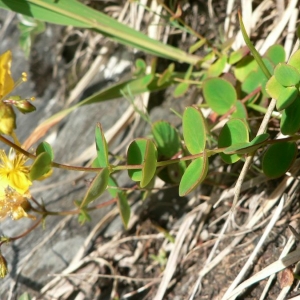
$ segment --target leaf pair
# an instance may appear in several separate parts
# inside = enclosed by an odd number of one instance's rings
[[[81,219],[81,223],[88,219],[87,213],[84,213],[89,203],[95,200],[108,188],[108,191],[112,197],[117,198],[117,202],[122,220],[125,227],[126,228],[128,224],[130,216],[130,207],[127,200],[126,194],[118,189],[117,181],[112,177],[111,172],[111,168],[109,164],[108,153],[108,146],[101,125],[98,123],[95,132],[95,139],[96,143],[97,157],[93,164],[94,167],[103,168],[96,176],[90,186],[85,196],[80,205],[79,205],[83,213],[80,215]],[[108,184],[110,187],[109,189]]]
[[[299,116],[300,110],[300,96],[299,92],[300,76],[300,50],[297,50],[291,57],[288,64],[284,63],[280,63],[275,67],[274,74],[269,80],[266,86],[267,93],[273,98],[277,100],[276,104],[277,110],[283,110],[282,115],[280,126],[282,133],[286,135],[292,135],[296,133],[300,128],[300,120]]]
[[[36,180],[41,180],[51,175],[52,171],[52,162],[54,158],[54,155],[52,147],[46,142],[43,142],[37,147],[36,152],[36,158],[34,162],[31,167],[29,176],[31,181]]]

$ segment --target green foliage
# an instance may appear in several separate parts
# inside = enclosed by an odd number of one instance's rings
[[[204,151],[203,156],[195,159],[192,161],[185,171],[180,182],[179,187],[179,194],[180,196],[184,196],[188,194],[196,188],[205,178],[207,174],[208,170],[208,160],[207,156],[206,151]]]
[[[224,151],[225,154],[232,154],[230,153],[243,154],[250,153],[256,150],[263,145],[264,145],[264,142],[268,140],[269,136],[270,135],[266,133],[256,136],[251,142],[247,142],[235,143],[231,146],[227,147]]]
[[[206,101],[212,110],[221,115],[227,113],[231,107],[235,104],[237,100],[237,96],[236,91],[232,85],[227,81],[223,79],[219,78],[213,78],[203,81],[203,94]]]
[[[30,295],[26,292],[22,294],[18,299],[19,300],[31,300],[32,299]]]
[[[97,11],[76,0],[61,0],[57,1],[49,0],[29,0],[25,2],[24,0],[11,0],[13,1],[0,0],[0,8],[8,9],[39,20],[66,26],[73,26],[87,28],[108,36],[112,39],[122,44],[137,48],[153,55],[184,62],[192,64],[196,64],[199,60],[199,58],[163,43],[150,38],[142,33],[131,28],[124,24],[122,24],[105,14]]]
[[[181,150],[181,142],[179,134],[177,130],[169,123],[165,121],[160,121],[155,123],[154,123],[152,127],[152,133],[157,146],[158,155],[166,158],[170,158],[172,157]]]
[[[98,163],[97,166],[101,168],[107,167],[109,166],[108,153],[108,148],[107,144],[102,127],[100,123],[98,123],[95,132],[95,138],[97,154],[97,159]]]
[[[111,176],[110,176],[108,180],[108,184],[109,186],[108,191],[112,197],[117,198],[117,202],[120,214],[124,227],[127,228],[128,223],[130,219],[131,210],[128,201],[126,193],[118,189],[118,185],[115,179]]]
[[[109,172],[108,168],[103,168],[96,176],[93,180],[89,187],[85,196],[80,206],[80,208],[86,207],[87,205],[98,198],[106,189],[108,185],[109,176]]]
[[[139,165],[142,167],[139,169],[132,169],[128,170],[128,174],[132,180],[140,182],[140,186],[143,188],[149,184],[155,173],[156,169],[157,157],[157,150],[154,144],[151,140],[147,139],[135,139],[130,145],[128,149],[127,155],[127,159],[128,165]]]
[[[219,47],[212,46],[202,38],[191,47],[188,53],[154,40],[100,12],[96,11],[76,0],[27,0],[0,0],[0,8],[10,9],[25,15],[24,19],[33,23],[20,25],[21,40],[27,56],[34,36],[44,30],[43,21],[69,26],[76,26],[90,29],[124,45],[134,47],[152,55],[172,60],[161,74],[157,73],[156,62],[152,63],[151,72],[147,73],[148,66],[144,60],[137,59],[135,63],[135,72],[131,78],[99,91],[73,106],[59,112],[39,126],[37,131],[43,133],[74,110],[83,106],[111,100],[125,96],[133,97],[142,93],[158,91],[174,85],[173,97],[181,97],[193,86],[202,92],[204,102],[199,105],[188,106],[176,115],[182,114],[182,136],[179,129],[164,120],[152,124],[152,136],[134,139],[128,146],[126,162],[119,165],[113,165],[113,159],[109,160],[109,148],[101,124],[97,124],[95,131],[96,155],[91,166],[87,167],[66,166],[54,162],[54,154],[50,145],[45,142],[40,143],[36,150],[36,156],[27,152],[28,157],[35,160],[30,167],[29,180],[34,181],[50,176],[53,167],[96,173],[82,200],[75,202],[80,223],[90,220],[90,205],[107,190],[118,206],[123,225],[127,228],[131,213],[128,196],[132,191],[119,187],[115,172],[127,170],[129,178],[138,183],[136,189],[141,188],[143,193],[143,199],[151,193],[157,176],[167,183],[176,184],[179,188],[179,196],[186,196],[198,187],[206,178],[210,170],[211,156],[219,155],[225,164],[234,164],[244,156],[253,155],[257,151],[266,150],[260,162],[261,170],[271,179],[284,175],[292,166],[297,154],[297,134],[300,129],[300,50],[296,51],[287,63],[283,46],[273,44],[262,57],[252,45],[240,18],[241,29],[247,46],[232,52],[225,43]],[[276,109],[281,112],[281,116],[275,115],[280,121],[280,133],[289,136],[283,140],[271,138],[267,130],[262,130],[250,141],[250,133],[255,134],[258,126],[256,120],[261,118],[266,109],[266,104],[272,98],[276,100]],[[201,47],[205,47],[205,58],[190,54]],[[185,72],[176,72],[176,65],[183,62],[188,66]],[[1,68],[8,73],[8,60]],[[41,213],[45,218],[47,211],[43,205]],[[208,108],[208,117],[204,117],[203,108]],[[15,145],[16,150],[27,153]],[[224,73],[229,63],[230,71]],[[220,130],[210,130],[214,127]]]
[[[50,144],[46,142],[41,142],[38,146],[36,150],[36,154],[37,156],[42,153],[45,152],[47,152],[50,156],[52,162],[54,158],[54,152]]]
[[[20,45],[25,54],[25,56],[28,60],[30,54],[31,48],[32,45],[36,36],[44,32],[46,28],[45,23],[28,16],[22,15],[20,15],[20,21],[18,25],[18,26],[20,33],[19,41]]]
[[[249,141],[249,137],[248,126],[244,120],[238,119],[231,119],[225,124],[220,133],[218,141],[218,147],[220,148],[227,147],[241,143],[246,143]],[[224,153],[220,153],[221,157],[226,163],[231,164],[236,162],[240,159],[240,155],[236,154],[229,155]]]
[[[191,154],[195,154],[200,153],[205,149],[206,141],[206,126],[204,118],[200,110],[194,107],[187,107],[184,112],[183,117],[183,135],[186,147]]]
[[[280,142],[282,143],[275,144],[270,146],[265,153],[263,158],[262,163],[263,172],[270,178],[277,178],[285,174],[290,168],[297,155],[297,146],[295,142]]]
[[[31,168],[29,176],[31,181],[38,180],[43,176],[50,172],[51,170],[52,161],[51,156],[48,152],[41,152],[36,158]]]

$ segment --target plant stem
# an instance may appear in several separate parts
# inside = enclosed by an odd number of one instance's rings
[[[41,222],[43,219],[44,218],[40,218],[35,224],[34,222],[34,225],[27,230],[25,232],[18,236],[14,237],[7,238],[5,241],[0,242],[0,247],[3,246],[1,245],[7,242],[11,242],[21,238],[25,236],[35,229]]]

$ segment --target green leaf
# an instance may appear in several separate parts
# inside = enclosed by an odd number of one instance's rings
[[[161,75],[161,76],[158,80],[157,84],[159,87],[168,82],[169,82],[173,73],[175,68],[175,64],[173,63],[171,63],[168,67]]]
[[[36,154],[37,156],[42,153],[45,152],[47,152],[50,156],[52,162],[54,158],[54,153],[52,148],[50,144],[44,141],[45,142],[41,142],[38,146],[36,150]]]
[[[224,114],[236,103],[237,99],[237,95],[235,90],[233,86],[227,81],[223,79],[219,78],[211,78],[203,81],[203,94],[205,99],[207,103],[211,108],[214,111],[218,114]]]
[[[186,82],[182,82],[178,84],[173,93],[174,97],[179,97],[186,93],[190,85],[190,84]],[[184,78],[185,80],[189,80],[192,74],[193,69],[193,65],[190,65],[186,73],[185,72]]]
[[[149,140],[147,140],[147,142],[143,164],[142,174],[142,178],[140,184],[141,188],[146,187],[150,181],[151,181],[155,174],[157,161],[157,150],[153,142]]]
[[[26,292],[22,294],[18,299],[19,300],[31,300],[32,299],[30,295]]]
[[[20,46],[24,52],[25,56],[28,60],[30,53],[31,49],[31,45],[32,45],[36,36],[41,33],[45,31],[45,26],[44,22],[39,21],[27,16],[21,15],[19,15],[20,21],[19,25],[18,23],[18,28],[20,32],[19,42]]]
[[[210,77],[218,77],[223,71],[226,65],[227,60],[227,56],[226,55],[222,55],[217,61],[208,68],[207,72],[207,76]]]
[[[22,294],[18,299],[19,300],[31,300],[32,299],[30,295],[26,292]]]
[[[187,107],[184,112],[183,117],[183,121],[182,125],[183,129],[183,135],[186,146],[188,150],[191,154],[197,154],[203,152],[205,148],[206,142],[206,126],[204,118],[200,110],[194,107]]]
[[[157,161],[157,152],[156,148],[154,144],[151,140],[147,139],[135,139],[129,146],[127,154],[127,165],[140,165],[143,167],[140,169],[128,169],[128,173],[130,177],[133,181],[140,181],[140,186],[145,187],[151,180],[155,174]]]
[[[185,161],[181,161],[178,163],[169,165],[159,170],[158,174],[157,174],[160,179],[167,183],[174,184],[174,183],[179,184],[180,181],[186,169],[186,163]]]
[[[279,111],[285,109],[292,104],[299,94],[299,93],[298,89],[294,86],[290,86],[292,87],[286,87],[280,94],[277,100],[276,105],[276,106]]]
[[[292,135],[296,133],[300,128],[300,99],[299,94],[294,101],[294,102],[283,111],[282,114],[280,125],[281,131],[284,135]]]
[[[111,197],[117,198],[117,202],[121,218],[125,229],[127,229],[128,223],[130,219],[131,209],[127,199],[127,197],[124,191],[121,191],[117,189],[118,185],[115,179],[111,176],[110,176],[108,181],[108,185],[112,187],[117,187],[115,188],[108,188],[108,192],[113,196]]]
[[[107,167],[109,166],[108,153],[108,148],[104,133],[102,127],[100,123],[97,123],[97,125],[95,131],[95,136],[96,148],[97,152],[98,166],[101,168]]]
[[[300,73],[300,49],[298,49],[290,58],[288,62],[289,65],[293,67]]]
[[[266,85],[266,91],[270,97],[271,97],[277,100],[282,92],[284,92],[285,87],[280,84],[276,79],[274,75],[268,80],[268,81]]]
[[[86,207],[90,203],[95,200],[106,190],[108,183],[109,176],[109,172],[108,168],[103,168],[96,176],[93,180],[87,191],[87,192],[80,206],[80,208]]]
[[[225,124],[220,133],[218,141],[218,146],[219,148],[228,147],[240,143],[245,143],[249,141],[249,136],[248,127],[245,121],[240,119],[231,119]],[[220,153],[220,155],[224,162],[231,164],[237,162],[240,158],[240,156],[236,154],[228,155],[224,153]]]
[[[297,69],[287,64],[283,63],[279,63],[275,68],[274,73],[274,75],[276,79],[281,85],[286,86],[293,86],[299,83],[300,79],[300,74],[297,70]]]
[[[277,44],[273,44],[275,45],[270,46],[268,50],[267,51],[264,56],[268,58],[270,61],[274,63],[274,65],[285,62],[285,55],[286,57],[285,51],[282,45]]]
[[[237,102],[236,100],[236,105],[235,103],[236,108],[235,112],[232,113],[231,118],[246,119],[247,119],[247,110],[245,106],[242,102],[238,100]]]
[[[234,74],[237,79],[241,82],[243,82],[249,74],[253,71],[257,71],[258,69],[258,65],[252,56],[248,55],[249,56],[245,56],[242,60],[238,62],[234,69]]]
[[[261,56],[255,48],[251,42],[248,35],[243,23],[243,21],[240,13],[238,13],[239,20],[240,26],[241,31],[245,42],[249,49],[251,53],[254,57],[256,61],[259,66],[260,70],[264,73],[267,79],[269,79],[270,78],[272,74],[269,71],[269,70],[265,64],[265,63]]]
[[[207,156],[206,151],[204,151],[203,156],[195,159],[190,164],[187,168],[183,175],[179,185],[179,194],[181,197],[184,196],[188,194],[196,188],[205,178],[207,174],[208,168],[208,160]]]
[[[35,19],[66,26],[74,26],[78,27],[89,28],[106,36],[124,45],[134,47],[153,55],[187,63],[192,64],[198,63],[199,57],[187,53],[158,41],[150,38],[141,32],[135,30],[124,24],[123,24],[103,13],[93,9],[76,0],[13,0],[0,0],[0,8],[11,10],[34,18]]]
[[[174,91],[173,96],[176,98],[181,96],[185,94],[187,91],[190,85],[189,83],[182,82],[178,84]]]
[[[83,207],[80,211],[78,217],[78,223],[79,221],[80,225],[82,225],[86,222],[90,222],[92,219],[87,209]]]
[[[297,153],[297,146],[295,142],[280,142],[270,146],[265,153],[262,162],[262,168],[265,175],[272,179],[277,178],[285,174],[289,170],[293,163],[296,157]]]
[[[37,180],[49,172],[50,172],[51,168],[52,160],[50,154],[47,152],[41,152],[36,158],[34,162],[31,167],[29,176],[31,181]]]
[[[262,88],[262,92],[265,93],[265,88],[268,79],[263,71],[259,68],[257,70],[250,73],[249,74],[242,84],[242,90],[246,93],[250,93],[256,89],[256,88],[260,87]],[[271,75],[273,72],[273,64],[267,59],[265,58],[262,60],[266,68],[269,72]]]
[[[251,142],[238,143],[231,146],[225,149],[224,152],[226,154],[231,154],[235,153],[241,155],[245,154],[250,153],[256,150],[263,145],[266,140],[269,139],[270,134],[265,133],[255,137]]]
[[[146,70],[147,66],[144,60],[139,58],[135,61],[136,70],[135,68],[134,75],[137,76],[141,76],[145,75]]]
[[[180,151],[181,147],[181,143],[179,135],[176,129],[169,123],[165,121],[161,121],[154,123],[152,127],[152,133],[155,141],[157,145],[157,150],[159,155],[163,155],[166,158],[170,158]]]
[[[236,64],[238,62],[249,53],[249,50],[247,46],[245,46],[231,53],[229,57],[228,62],[231,65]]]

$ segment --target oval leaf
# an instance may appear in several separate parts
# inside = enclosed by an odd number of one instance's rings
[[[237,79],[241,82],[243,82],[249,74],[253,71],[259,70],[258,69],[258,65],[253,56],[247,55],[249,56],[246,56],[239,61],[234,69],[234,74]]]
[[[231,146],[240,143],[245,143],[249,141],[249,136],[248,127],[245,121],[240,119],[231,119],[225,124],[220,133],[218,141],[218,147],[221,148]],[[224,162],[231,164],[237,162],[240,158],[240,156],[236,154],[229,155],[224,153],[220,153],[220,155]]]
[[[183,82],[178,84],[174,91],[173,96],[176,97],[176,98],[181,96],[185,94],[187,91],[189,87],[189,83],[188,83]]]
[[[147,139],[135,139],[130,145],[128,149],[127,156],[127,161],[128,165],[141,165],[142,169],[132,169],[127,171],[131,179],[135,181],[140,181],[141,187],[144,187],[150,182],[154,175],[156,170],[157,156],[157,151],[155,146],[153,142]]]
[[[284,91],[285,87],[279,83],[276,79],[274,75],[268,80],[268,81],[266,85],[266,91],[270,97],[271,97],[277,100],[282,92]]]
[[[93,180],[80,206],[80,208],[86,207],[88,204],[95,200],[106,190],[108,183],[109,176],[109,172],[108,168],[103,168],[96,176]]]
[[[225,114],[235,103],[237,99],[237,95],[235,90],[233,86],[227,81],[223,79],[219,78],[211,78],[204,81],[203,86],[203,94],[206,101],[210,108],[218,114]]]
[[[180,196],[184,196],[188,194],[196,188],[205,178],[207,174],[208,168],[208,159],[206,153],[206,151],[204,151],[203,157],[195,158],[197,159],[193,160],[187,168],[183,175],[179,185],[179,194]]]
[[[183,135],[186,146],[188,150],[191,154],[196,154],[201,153],[205,149],[206,141],[206,126],[204,118],[200,110],[194,107],[187,107],[184,112],[182,125],[183,127]]]
[[[249,50],[247,46],[245,46],[231,53],[228,60],[228,63],[232,65],[238,62],[239,61],[249,53]]]
[[[112,197],[117,198],[117,201],[118,207],[123,224],[125,228],[126,230],[130,219],[131,211],[131,209],[129,203],[128,203],[126,194],[122,191],[117,189],[118,185],[115,179],[111,176],[110,176],[108,180],[108,185],[116,188],[108,188],[108,192],[110,193]]]
[[[294,86],[290,86],[292,87],[286,87],[280,94],[277,100],[276,105],[276,106],[279,111],[285,109],[292,104],[297,97],[299,93],[298,89]]]
[[[262,162],[262,167],[264,174],[270,178],[277,178],[283,175],[288,171],[296,157],[297,153],[297,146],[295,142],[279,142],[281,143],[274,144],[269,147],[265,153]]]
[[[52,148],[50,144],[46,142],[43,142],[39,144],[36,150],[36,154],[37,156],[42,153],[45,152],[46,152],[50,155],[51,159],[52,162],[54,158],[54,153]]]
[[[32,166],[31,167],[29,176],[31,181],[36,180],[37,180],[43,176],[44,175],[51,171],[51,164],[52,162],[50,154],[47,152],[41,152],[36,158]]]
[[[107,167],[109,166],[108,153],[108,148],[104,133],[102,127],[100,123],[98,123],[95,130],[95,138],[97,154],[98,166],[101,168]]]
[[[265,55],[264,56],[266,57],[276,65],[280,63],[281,63],[285,62],[285,51],[283,47],[284,46],[278,45],[280,44],[277,44],[270,46]]]
[[[160,179],[167,183],[174,184],[174,183],[179,184],[180,181],[186,169],[186,162],[184,161],[180,161],[180,162],[176,164],[172,164],[165,167],[159,170],[158,174],[157,174]]]
[[[162,73],[160,78],[158,79],[157,84],[158,86],[162,86],[164,84],[169,81],[173,73],[175,68],[175,64],[173,63],[171,63],[166,70]]]
[[[285,135],[292,135],[296,133],[300,128],[300,99],[299,94],[294,101],[294,102],[283,111],[280,124],[281,132]]]
[[[227,56],[226,55],[222,55],[219,59],[208,68],[207,75],[209,77],[218,77],[223,71],[226,65],[227,60]]]
[[[268,79],[265,74],[260,67],[256,71],[250,72],[242,84],[242,90],[247,93],[250,93],[256,89],[256,88],[261,87],[263,93],[266,93],[265,88]],[[273,69],[274,67],[270,60],[269,60],[265,58],[264,57],[263,62],[265,66],[271,74],[273,73]]]
[[[142,188],[147,186],[154,176],[155,175],[157,160],[157,150],[154,144],[151,140],[147,140],[146,150],[145,152],[143,164],[142,174],[142,178],[140,184]]]
[[[275,68],[274,73],[274,75],[277,81],[284,86],[293,86],[299,83],[300,79],[300,74],[297,70],[297,69],[287,64],[283,63],[279,63]]]
[[[160,121],[155,123],[154,123],[152,127],[152,133],[155,141],[157,145],[158,154],[163,156],[166,158],[170,158],[180,151],[181,147],[181,143],[179,135],[176,129],[169,123],[165,121]]]
[[[250,153],[256,150],[268,139],[269,139],[269,134],[265,133],[255,137],[251,142],[247,143],[238,143],[227,148],[224,151],[225,154],[230,154],[234,153],[239,154],[243,154]]]
[[[300,49],[298,49],[290,58],[288,62],[289,65],[293,67],[300,73]]]
[[[247,114],[247,110],[245,106],[241,101],[237,101],[235,105],[236,107],[234,112],[232,113],[231,118],[246,119],[247,119],[248,115]]]

